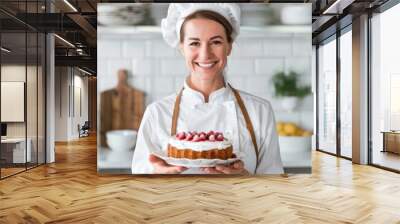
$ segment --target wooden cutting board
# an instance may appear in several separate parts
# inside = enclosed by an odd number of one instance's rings
[[[100,121],[101,145],[106,146],[105,132],[112,130],[126,129],[139,130],[140,122],[144,113],[144,93],[129,86],[129,90],[122,92],[124,93],[119,92],[115,89],[105,91],[101,93],[101,106],[100,104],[101,112],[100,110],[101,117]]]

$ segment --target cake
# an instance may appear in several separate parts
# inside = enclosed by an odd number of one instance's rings
[[[203,132],[198,133],[196,132],[180,132],[170,138],[168,144],[168,156],[175,158],[198,159],[220,159],[224,160],[236,157],[233,153],[232,144],[229,140],[225,138],[221,132],[208,131],[207,133]]]

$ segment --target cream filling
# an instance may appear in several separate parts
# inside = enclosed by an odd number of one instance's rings
[[[232,142],[228,140],[211,142],[212,141],[203,141],[197,142],[181,140],[175,139],[175,137],[171,137],[173,138],[170,138],[169,143],[172,147],[173,146],[178,149],[191,149],[195,151],[204,151],[214,149],[222,150],[232,146]]]

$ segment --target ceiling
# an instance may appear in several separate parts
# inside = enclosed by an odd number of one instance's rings
[[[337,30],[340,30],[352,23],[353,18],[365,13],[374,12],[381,6],[390,0],[313,0],[312,34],[313,36],[313,44],[317,44],[331,36],[336,33]]]
[[[95,74],[96,72],[96,37],[97,15],[96,8],[99,1],[93,0],[70,0],[66,1],[62,0],[0,0],[0,25],[2,32],[2,45],[12,50],[7,56],[2,58],[15,62],[23,60],[25,57],[29,59],[35,57],[36,51],[40,50],[44,46],[40,45],[38,49],[32,42],[36,43],[36,39],[32,40],[36,35],[36,33],[53,32],[59,36],[55,40],[56,65],[78,66]],[[34,32],[35,35],[29,34],[25,35],[26,30]],[[67,40],[70,44],[67,43],[61,39]],[[52,13],[48,13],[51,9]]]
[[[47,6],[45,0],[0,0],[0,24],[3,32],[2,41],[3,46],[9,43],[8,48],[12,47],[21,53],[24,53],[25,40],[24,36],[25,28],[42,32],[54,32],[64,39],[73,44],[74,47],[59,38],[55,38],[56,50],[56,65],[65,65],[86,67],[95,73],[96,69],[96,43],[97,13],[96,9],[98,3],[121,2],[133,2],[131,1],[103,0],[47,0]],[[335,25],[337,21],[347,16],[356,16],[361,12],[375,8],[386,2],[387,0],[293,0],[286,1],[275,0],[264,1],[264,2],[275,3],[275,2],[308,3],[312,3],[313,41],[323,38],[328,35],[327,30]],[[28,52],[35,46],[34,43],[28,45]],[[51,7],[53,13],[48,13]]]

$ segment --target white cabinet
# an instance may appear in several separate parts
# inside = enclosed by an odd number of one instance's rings
[[[25,138],[9,138],[5,139],[1,140],[2,147],[6,147],[7,149],[11,148],[12,150],[12,163],[20,163],[31,162],[32,160],[32,141],[29,137],[25,143]],[[25,152],[25,144],[27,144],[27,149]]]
[[[288,136],[279,136],[279,140],[281,156],[283,164],[285,168],[311,168],[311,141],[312,137]]]

